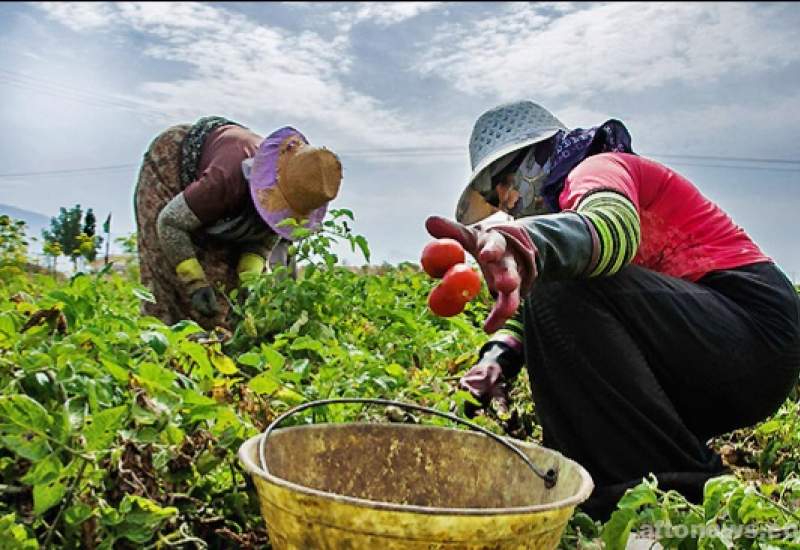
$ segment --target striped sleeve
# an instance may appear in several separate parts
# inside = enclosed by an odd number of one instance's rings
[[[479,355],[482,361],[488,360],[497,362],[501,367],[505,379],[509,381],[514,379],[519,373],[524,363],[524,336],[522,308],[521,306],[514,317],[506,322],[502,329],[495,332],[485,343],[480,350]]]
[[[635,256],[641,240],[639,216],[632,202],[622,194],[612,191],[598,191],[585,196],[578,205],[577,211],[588,220],[595,234],[593,238],[593,260],[586,271],[589,277],[612,275],[628,264]]]
[[[519,354],[523,354],[524,328],[522,320],[522,307],[520,307],[514,317],[508,320],[502,328],[493,333],[488,342],[499,342],[504,344]]]

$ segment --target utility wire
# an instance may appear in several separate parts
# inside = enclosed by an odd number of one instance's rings
[[[730,162],[773,162],[785,164],[797,163],[799,166],[793,167],[749,166],[716,164],[678,161],[671,164],[678,165],[728,169],[738,169],[762,171],[800,172],[800,160],[795,161],[784,159],[762,159],[735,157],[717,157],[694,155],[657,155],[652,156],[670,157],[680,159],[714,158]],[[109,172],[126,171],[137,167],[139,165],[132,163],[92,167],[39,171],[0,173],[0,179],[15,179],[33,177],[64,176]],[[455,154],[455,150],[449,149],[440,150],[423,148],[404,148],[386,149],[367,149],[347,151],[341,151],[340,156],[359,156],[369,158],[389,155],[404,157],[425,157]]]
[[[165,114],[136,101],[65,85],[18,72],[0,68],[0,83],[22,89],[36,92],[51,96],[86,104],[91,106],[113,108],[139,112],[143,114],[152,114],[161,115]]]
[[[785,164],[800,164],[800,159],[795,160],[787,159],[761,158],[735,157],[711,156],[684,154],[671,154],[651,153],[647,156],[670,158],[681,158],[703,160],[731,161],[742,162],[774,163]]]
[[[52,176],[93,173],[99,172],[118,171],[125,170],[137,167],[137,164],[122,164],[118,165],[114,165],[82,168],[33,172],[21,172],[0,174],[0,178],[9,179],[33,177]]]

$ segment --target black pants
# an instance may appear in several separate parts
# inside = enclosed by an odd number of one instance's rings
[[[800,369],[800,301],[789,280],[771,263],[760,263],[731,270],[714,272],[695,283],[667,276],[632,265],[610,277],[537,284],[524,302],[525,353],[536,409],[543,428],[544,444],[581,463],[591,473],[597,489],[582,508],[597,519],[607,518],[626,489],[637,484],[652,471],[658,479],[660,487],[678,490],[694,502],[701,498],[704,481],[724,471],[719,457],[705,445],[710,437],[757,423],[777,410],[798,380]]]

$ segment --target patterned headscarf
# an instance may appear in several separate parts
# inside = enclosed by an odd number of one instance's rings
[[[535,147],[533,147],[520,165],[515,179],[520,198],[511,214],[516,218],[550,212],[559,212],[558,198],[563,188],[565,178],[571,170],[587,157],[598,153],[611,152],[622,152],[634,154],[631,145],[631,136],[624,124],[617,119],[610,119],[601,125],[587,129],[577,128],[570,131],[561,130],[551,139],[555,142],[551,155],[541,163],[535,160]]]

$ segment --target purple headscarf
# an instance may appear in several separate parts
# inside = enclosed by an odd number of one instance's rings
[[[541,194],[551,212],[559,212],[558,198],[563,188],[565,178],[574,167],[586,158],[594,154],[608,152],[621,152],[634,154],[631,145],[631,136],[624,124],[617,119],[610,119],[601,125],[587,129],[577,128],[568,132],[561,130],[555,136],[556,143],[550,160],[552,167],[550,174],[542,187]]]

